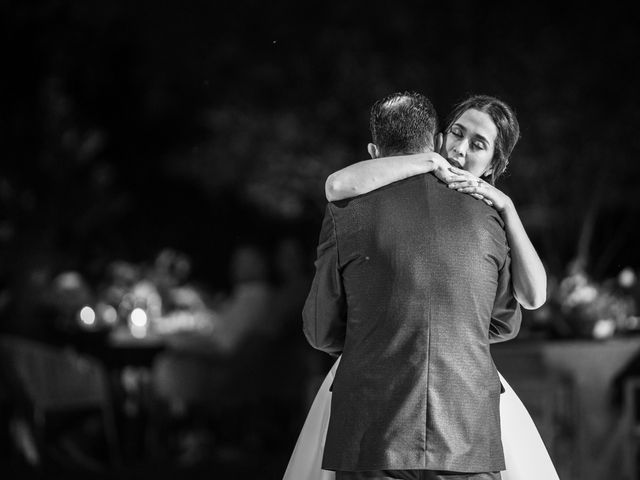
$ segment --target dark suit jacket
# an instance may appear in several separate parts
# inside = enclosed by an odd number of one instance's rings
[[[315,276],[303,312],[304,332],[311,345],[332,355],[343,354],[335,377],[331,411],[323,461],[323,469],[348,471],[394,469],[421,469],[475,472],[505,470],[499,419],[500,381],[489,350],[490,342],[513,338],[519,329],[522,314],[511,290],[509,248],[500,214],[483,202],[450,189],[431,174],[412,177],[358,197],[328,204],[319,240]]]

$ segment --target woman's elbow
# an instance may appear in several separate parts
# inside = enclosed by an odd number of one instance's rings
[[[359,193],[355,187],[347,188],[348,182],[341,181],[332,174],[327,179],[325,183],[325,193],[326,199],[330,202],[336,201],[355,196]]]
[[[546,301],[547,297],[546,292],[542,292],[536,294],[536,293],[529,295],[524,296],[521,298],[517,298],[518,301],[523,308],[529,310],[534,310],[540,308]]]
[[[340,199],[338,193],[340,186],[339,181],[335,179],[333,175],[330,175],[327,179],[325,183],[325,195],[327,200],[331,202],[331,201],[335,201]]]

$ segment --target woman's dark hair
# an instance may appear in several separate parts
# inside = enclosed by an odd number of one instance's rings
[[[519,124],[515,114],[511,107],[499,99],[491,96],[481,95],[474,95],[457,104],[449,116],[445,133],[449,131],[453,125],[464,112],[470,109],[474,109],[485,113],[490,116],[497,129],[497,135],[495,145],[494,155],[492,161],[492,172],[487,176],[487,180],[493,185],[498,177],[504,173],[507,167],[511,153],[520,137],[520,133]]]

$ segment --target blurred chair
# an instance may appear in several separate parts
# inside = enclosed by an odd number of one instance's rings
[[[102,366],[97,360],[46,344],[20,337],[4,335],[0,337],[0,365],[12,407],[10,426],[15,447],[29,464],[38,469],[48,469],[52,461],[51,447],[65,448],[69,442],[63,435],[67,427],[78,419],[97,418],[101,424],[101,433],[107,449],[106,465],[101,461],[85,463],[93,468],[117,468],[121,465],[119,445],[108,377]],[[79,454],[85,445],[75,445]],[[77,444],[88,438],[80,435]],[[83,464],[76,457],[76,468]],[[79,456],[83,459],[96,460],[90,457]]]

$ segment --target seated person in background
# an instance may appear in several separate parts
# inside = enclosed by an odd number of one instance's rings
[[[171,416],[183,423],[203,429],[210,423],[217,436],[230,434],[224,423],[233,416],[227,412],[243,410],[242,418],[249,424],[247,428],[239,427],[236,415],[233,435],[243,435],[260,425],[269,425],[272,414],[266,404],[285,405],[290,416],[294,410],[288,398],[283,401],[278,398],[290,394],[300,396],[299,390],[288,391],[299,382],[290,379],[299,373],[298,362],[292,362],[290,350],[296,348],[287,343],[287,324],[294,324],[298,335],[298,303],[304,302],[304,298],[296,299],[295,291],[299,290],[304,297],[308,286],[305,282],[298,290],[290,285],[294,281],[301,282],[302,274],[296,271],[287,271],[285,258],[275,262],[279,267],[280,283],[272,282],[271,263],[264,251],[255,245],[246,244],[238,246],[230,259],[231,290],[228,297],[216,305],[212,318],[212,327],[205,333],[184,333],[168,335],[169,349],[158,356],[153,368],[152,380],[156,396],[168,407]],[[291,246],[283,246],[275,252],[291,259]],[[295,321],[289,322],[289,314],[295,310]],[[283,367],[295,363],[295,368]]]

